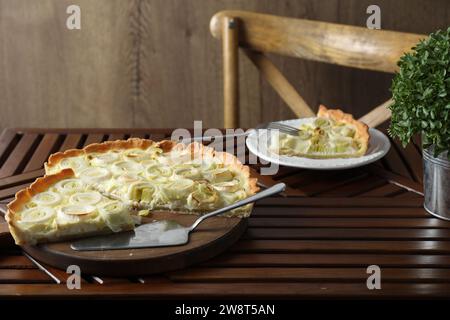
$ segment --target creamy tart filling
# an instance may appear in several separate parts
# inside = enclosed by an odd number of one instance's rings
[[[72,168],[77,176],[84,182],[94,186],[99,191],[113,194],[125,200],[130,200],[145,203],[150,210],[166,209],[177,210],[183,212],[200,211],[200,212],[228,205],[250,194],[248,177],[244,176],[239,170],[218,160],[211,156],[196,157],[192,158],[189,149],[178,150],[172,154],[163,152],[161,148],[151,146],[145,149],[134,149],[101,153],[91,153],[84,156],[75,156],[73,163],[89,163],[82,166],[77,165]],[[62,162],[53,167],[47,167],[47,173],[58,172],[62,167]],[[63,164],[72,163],[71,158],[66,158]],[[78,193],[75,197],[82,197]],[[91,203],[87,199],[84,203]]]
[[[91,145],[81,150],[71,150],[51,156],[45,166],[47,176],[36,182],[29,188],[18,193],[15,200],[10,204],[7,217],[12,232],[18,244],[44,242],[105,232],[116,232],[133,229],[142,215],[147,215],[156,210],[170,210],[185,213],[202,213],[228,205],[245,198],[257,191],[256,180],[249,177],[249,169],[241,164],[235,157],[229,154],[216,152],[212,149],[196,143],[186,146],[170,141],[165,141],[158,143],[142,139],[130,139],[126,141],[107,142]],[[252,207],[250,205],[232,211],[227,215],[244,217],[249,215]]]
[[[364,155],[367,150],[369,136],[368,131],[368,127],[364,124],[353,119],[353,116],[346,114],[339,110],[329,110],[322,106],[319,109],[318,117],[314,119],[309,123],[303,124],[299,127],[298,135],[296,136],[281,133],[272,136],[270,148],[272,151],[281,155],[306,157],[311,158],[338,158],[359,157]]]
[[[141,220],[134,213],[132,209],[99,193],[74,174],[73,169],[67,168],[58,173],[39,179],[28,188],[23,190],[16,196],[17,200],[9,205],[9,212],[13,211],[15,216],[8,215],[9,224],[15,226],[10,230],[18,244],[32,244],[75,236],[79,237],[99,232],[115,232],[132,229]]]

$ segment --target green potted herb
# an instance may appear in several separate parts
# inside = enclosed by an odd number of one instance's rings
[[[400,69],[394,78],[391,89],[394,101],[390,108],[392,112],[391,125],[389,131],[391,136],[399,138],[404,146],[409,142],[413,135],[422,134],[424,169],[424,189],[425,199],[424,206],[427,211],[438,217],[450,220],[450,70],[450,27],[445,31],[437,31],[421,42],[411,52],[404,55],[398,63]]]

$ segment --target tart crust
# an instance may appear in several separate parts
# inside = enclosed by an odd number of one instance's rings
[[[108,228],[102,228],[81,234],[79,236],[71,234],[57,234],[37,239],[24,232],[16,225],[18,212],[32,199],[32,197],[47,190],[55,184],[63,180],[73,178],[75,177],[75,172],[70,168],[66,168],[55,174],[44,175],[44,176],[36,179],[30,186],[19,191],[15,195],[15,199],[8,204],[5,219],[8,224],[10,232],[14,239],[17,245],[24,245],[49,242],[59,241],[91,236],[106,234],[110,234],[111,230]],[[122,226],[124,231],[132,230],[132,227]]]
[[[55,174],[45,175],[42,177],[36,179],[30,186],[19,191],[15,195],[15,199],[7,205],[8,210],[5,216],[5,219],[8,224],[10,232],[18,245],[21,245],[35,242],[29,235],[21,231],[19,227],[16,225],[17,221],[17,213],[21,210],[23,206],[31,200],[31,198],[37,194],[45,191],[58,182],[62,180],[71,178],[75,176],[74,170],[67,168]],[[56,239],[48,238],[47,241],[57,240]],[[100,230],[95,234],[104,232],[104,230]]]
[[[189,151],[191,158],[198,156],[218,158],[225,164],[231,167],[242,174],[248,181],[250,195],[254,194],[260,189],[257,185],[257,178],[250,178],[250,171],[248,166],[242,164],[237,157],[229,153],[216,151],[212,148],[197,142],[194,142],[187,145],[170,140],[165,140],[157,142],[148,139],[134,138],[130,138],[126,140],[107,141],[100,143],[94,143],[87,146],[82,149],[70,149],[63,152],[59,152],[51,155],[45,164],[45,171],[49,172],[65,158],[87,155],[91,153],[102,153],[114,150],[135,149],[148,149],[151,145],[162,149],[164,153],[172,151]]]
[[[361,156],[365,154],[368,148],[370,135],[369,134],[369,130],[368,126],[364,123],[355,119],[352,114],[345,113],[341,110],[337,109],[327,109],[324,105],[320,105],[318,110],[317,117],[319,117],[331,119],[337,122],[341,122],[354,125],[356,131],[355,135],[355,139],[359,141],[362,147],[358,151],[357,155]]]

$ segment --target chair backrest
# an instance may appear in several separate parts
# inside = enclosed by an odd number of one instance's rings
[[[393,73],[397,71],[397,62],[404,53],[410,51],[413,46],[426,37],[425,35],[414,34],[382,30],[370,30],[366,28],[300,19],[289,18],[243,11],[221,11],[213,16],[210,23],[210,31],[215,38],[222,39],[224,66],[224,127],[237,127],[239,123],[238,62],[238,47],[242,48],[246,54],[281,97],[298,117],[312,116],[314,113],[304,100],[277,68],[264,54],[266,52],[362,69]],[[370,126],[376,126],[390,118],[390,111],[386,108],[392,101],[388,100],[360,119]]]

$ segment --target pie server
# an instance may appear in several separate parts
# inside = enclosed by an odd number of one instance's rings
[[[114,234],[105,236],[99,236],[76,241],[71,244],[72,250],[83,251],[110,250],[123,249],[158,247],[182,245],[188,243],[190,232],[194,231],[197,226],[206,219],[270,196],[277,194],[285,190],[286,185],[283,183],[279,183],[265,190],[238,202],[201,216],[189,227],[185,227],[174,221],[170,220],[162,220],[138,226],[134,231]]]

